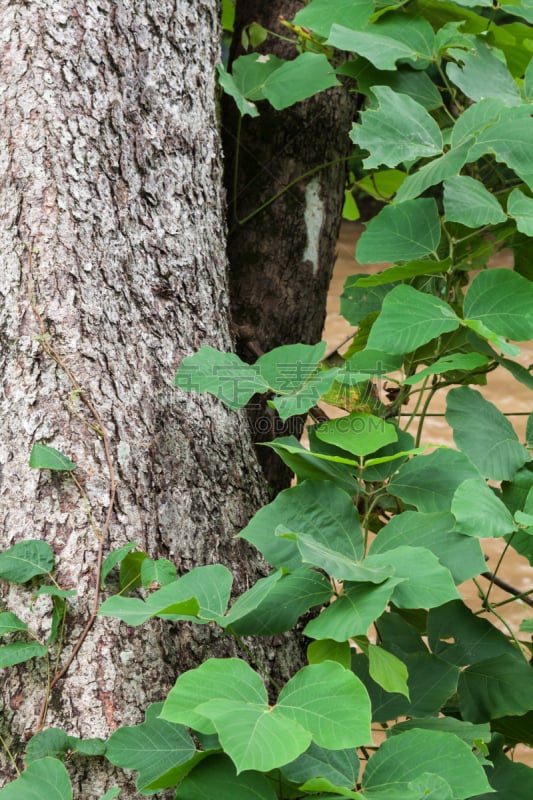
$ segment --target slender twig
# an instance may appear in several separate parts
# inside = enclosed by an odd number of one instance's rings
[[[513,598],[491,606],[492,608],[520,599],[526,604],[533,608],[533,600],[528,596],[533,590],[526,592],[520,592],[518,589],[491,572],[488,571],[481,574],[484,578],[500,588],[513,596]]]

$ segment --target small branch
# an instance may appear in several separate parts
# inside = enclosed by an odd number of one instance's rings
[[[526,604],[533,608],[533,600],[510,584],[488,571],[481,573],[481,576],[508,593],[512,595],[517,599],[521,599]]]

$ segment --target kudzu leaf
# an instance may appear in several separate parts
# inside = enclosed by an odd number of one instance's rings
[[[181,775],[179,768],[194,756],[196,749],[191,737],[183,726],[160,719],[158,716],[163,706],[162,702],[148,706],[145,716],[145,722],[139,725],[121,727],[112,734],[107,742],[106,757],[111,763],[122,768],[136,770],[138,774],[136,786],[139,791],[149,789],[151,784],[156,782],[159,789],[174,786]]]
[[[364,58],[359,58],[355,61],[348,61],[341,65],[337,72],[338,74],[347,75],[357,80],[357,86],[359,94],[367,94],[370,98],[374,98],[373,87],[389,86],[395,93],[409,96],[429,111],[436,109],[442,104],[442,99],[438,90],[426,72],[418,71],[407,66],[400,65],[395,71],[377,69]],[[381,199],[392,196],[398,187],[397,186],[386,193],[381,193]],[[363,189],[363,181],[368,181],[368,178],[364,178],[357,184]]]
[[[233,61],[232,66],[232,78],[240,93],[248,100],[254,102],[264,99],[264,84],[268,77],[285,63],[283,60],[272,54],[264,55],[253,53],[253,54],[240,56]]]
[[[352,650],[348,641],[339,642],[332,639],[322,639],[311,642],[307,648],[306,654],[309,664],[321,663],[324,661],[334,661],[340,663],[344,668],[349,669],[351,664],[351,658]]]
[[[319,542],[327,543],[332,547],[337,547],[344,552],[347,547],[356,560],[363,555],[363,540],[358,514],[348,494],[328,481],[306,481],[297,486],[281,492],[273,502],[259,510],[250,522],[239,535],[258,548],[271,565],[292,570],[297,569],[302,563],[296,542],[276,536],[278,526],[293,532],[305,531]]]
[[[278,396],[268,403],[276,409],[281,419],[285,420],[292,416],[306,413],[310,409],[317,403],[319,399],[329,391],[336,378],[339,371],[336,367],[328,370],[319,372],[296,390],[290,396]],[[300,367],[296,363],[295,368]]]
[[[346,492],[351,496],[358,494],[358,482],[353,476],[354,470],[347,465],[332,462],[328,463],[328,459],[323,459],[320,454],[311,453],[294,437],[280,437],[273,441],[265,444],[273,449],[296,475],[299,483],[308,480],[325,480],[330,481]]]
[[[390,578],[378,585],[371,583],[349,584],[345,585],[343,593],[317,617],[309,622],[304,630],[304,635],[317,640],[326,639],[331,639],[337,642],[345,642],[352,637],[365,635],[372,624],[384,611],[390,600],[395,587],[401,580],[397,578]]]
[[[31,738],[26,749],[25,762],[28,764],[44,757],[49,756],[62,759],[68,751],[90,756],[102,756],[106,750],[106,743],[103,739],[97,738],[84,740],[67,734],[64,730],[57,728],[50,728],[39,732]]]
[[[436,360],[431,366],[425,368],[401,382],[405,385],[414,385],[418,383],[428,376],[443,374],[448,372],[457,371],[464,371],[470,374],[480,368],[485,366],[490,363],[490,358],[479,353],[474,352],[470,353],[456,353],[448,355]]]
[[[410,730],[386,740],[368,762],[363,778],[363,791],[368,800],[388,800],[395,797],[406,799],[411,796],[407,792],[410,783],[418,780],[425,772],[437,775],[449,784],[452,790],[454,800],[464,800],[491,789],[482,767],[468,745],[452,734],[438,731],[418,730]],[[413,800],[421,796],[418,791],[412,795]]]
[[[0,578],[17,583],[25,583],[35,576],[49,573],[54,567],[54,553],[49,543],[39,540],[23,540],[0,553]]]
[[[421,258],[431,253],[435,253],[439,245],[441,235],[440,220],[435,200],[431,198],[421,198],[396,205],[385,206],[368,224],[357,245],[356,258],[361,264],[385,261],[408,261]]]
[[[420,18],[407,18],[400,14],[389,14],[385,20],[370,26],[365,30],[355,31],[338,24],[332,26],[326,44],[364,57],[378,69],[385,70],[394,70],[398,61],[408,59],[414,62],[428,63],[432,58],[434,39],[434,33],[427,20]]]
[[[475,228],[487,225],[493,225],[506,221],[506,216],[497,200],[485,187],[481,182],[467,176],[456,175],[447,179],[444,184],[444,205],[446,221],[459,223],[468,227]]]
[[[268,385],[263,379],[257,366],[246,364],[233,353],[223,353],[209,346],[204,346],[199,351],[183,360],[174,378],[174,384],[183,390],[189,392],[209,392],[219,398],[225,405],[234,410],[241,409],[255,393],[267,391]]]
[[[530,110],[528,106],[523,109],[519,106],[516,114],[509,113],[503,114],[500,121],[486,128],[478,137],[469,154],[469,161],[476,161],[487,153],[493,154],[496,160],[504,163],[533,189],[533,167],[530,156],[530,145],[533,135],[533,119],[530,115]]]
[[[388,200],[390,201],[408,175],[404,171],[396,169],[386,169],[377,171],[363,177],[359,180],[357,184],[359,188],[379,201]]]
[[[259,371],[266,386],[277,393],[293,393],[309,382],[317,370],[326,350],[326,342],[320,342],[314,345],[297,344],[278,347],[261,356],[254,366]]]
[[[202,760],[184,779],[180,784],[176,797],[182,800],[204,800],[212,795],[216,786],[216,800],[271,800],[276,800],[277,796],[273,789],[269,778],[257,772],[249,771],[238,774],[234,765],[227,756],[220,754],[214,754]]]
[[[424,730],[440,731],[454,734],[468,745],[473,748],[477,742],[490,742],[492,735],[489,724],[479,724],[475,725],[470,722],[446,716],[434,717],[416,718],[398,723],[390,728],[388,734],[390,736],[395,736],[406,731],[415,729]]]
[[[17,779],[0,790],[0,800],[43,800],[44,796],[48,800],[72,800],[73,795],[70,780],[66,769],[59,759],[47,757],[31,763]]]
[[[373,326],[368,341],[368,348],[381,349],[393,354],[402,354],[411,352],[442,334],[457,329],[460,323],[451,306],[433,295],[426,294],[406,285],[401,285],[394,288],[384,300],[382,311]]]
[[[369,666],[369,673],[371,678],[387,692],[393,692],[403,694],[409,699],[409,689],[407,684],[408,672],[406,665],[397,657],[383,648],[375,645],[370,644],[368,648]]]
[[[388,491],[410,505],[413,505],[423,512],[450,511],[453,497],[458,486],[464,481],[470,478],[480,479],[481,475],[474,465],[463,453],[448,449],[440,449],[429,455],[417,457],[403,464],[389,484]]]
[[[418,197],[429,188],[445,180],[457,175],[468,159],[471,143],[465,142],[455,149],[450,150],[439,158],[434,159],[410,175],[403,183],[395,199],[398,204]]]
[[[245,97],[237,85],[232,75],[226,69],[220,61],[216,66],[218,74],[218,79],[219,83],[227,94],[233,97],[241,115],[242,116],[249,115],[253,118],[259,116],[259,112],[256,105]],[[183,379],[183,372],[182,375],[180,379]]]
[[[477,800],[507,800],[511,798],[515,800],[529,800],[533,795],[533,769],[525,764],[511,761],[502,751],[491,755],[492,766],[486,769],[493,792],[477,798]],[[513,7],[517,10],[521,7]]]
[[[533,236],[533,199],[527,196],[519,189],[514,189],[509,196],[507,204],[508,214],[515,219],[518,230],[528,236]]]
[[[360,277],[357,281],[356,286],[361,287],[375,286],[400,281],[408,280],[411,278],[423,275],[432,275],[447,272],[451,265],[451,258],[440,261],[426,260],[412,261],[402,265],[397,265],[375,274],[371,276]]]
[[[316,777],[321,777],[330,781],[335,785],[350,789],[356,784],[359,772],[359,759],[354,749],[340,750],[333,750],[320,747],[312,742],[307,751],[300,756],[294,761],[282,767],[281,771],[285,778],[294,783],[302,784],[306,781]],[[316,641],[311,647],[322,643]]]
[[[446,420],[453,430],[454,443],[479,470],[484,477],[495,480],[511,480],[518,469],[530,460],[529,452],[520,444],[517,435],[508,419],[491,403],[484,398],[479,392],[465,386],[451,390],[447,396]]]
[[[395,167],[399,164],[433,156],[442,153],[443,145],[442,135],[437,124],[425,108],[407,95],[398,94],[387,86],[375,86],[371,88],[378,104],[377,109],[370,108],[361,114],[361,123],[354,124],[350,136],[351,140],[361,148],[369,151],[370,155],[363,161],[366,170],[384,166]]]
[[[459,596],[449,570],[440,563],[435,555],[425,548],[420,547],[400,546],[384,553],[369,555],[363,563],[369,566],[393,565],[395,578],[402,579],[395,588],[392,595],[392,601],[400,608],[432,608],[454,599]]]
[[[463,717],[474,723],[480,723],[508,715],[522,715],[533,708],[533,671],[527,662],[510,655],[503,654],[493,658],[476,662],[462,671],[458,684],[459,702]]]
[[[334,23],[344,26],[350,29],[360,29],[365,27],[374,11],[374,5],[372,0],[314,0],[310,4],[298,11],[294,18],[294,24],[310,29],[323,38],[327,37]]]
[[[46,647],[36,642],[18,642],[0,646],[0,669],[22,663],[36,657],[45,657],[48,651]]]
[[[489,343],[506,355],[515,356],[520,355],[520,350],[517,346],[510,343],[504,338],[487,327],[484,323],[479,320],[467,320],[464,320],[464,326],[472,331],[481,339]]]
[[[9,633],[24,631],[28,629],[28,625],[13,613],[11,612],[2,612],[0,615],[0,637]]]
[[[77,592],[77,589],[68,590],[64,590],[60,589],[55,586],[51,585],[45,585],[37,588],[34,594],[35,597],[45,595],[54,597],[64,599],[71,597],[76,596]]]
[[[172,562],[167,559],[160,559],[154,560],[147,558],[141,563],[141,582],[144,587],[149,587],[151,584],[156,583],[163,586],[173,582],[177,579],[177,572],[176,567]]]
[[[157,611],[139,598],[125,597],[117,595],[109,598],[101,605],[98,614],[100,616],[111,617],[119,619],[134,627],[142,624],[153,617],[157,615]],[[196,598],[192,597],[175,604],[173,606],[175,614],[181,614],[186,619],[194,618],[198,612],[199,606]]]
[[[457,530],[466,535],[481,538],[501,537],[516,530],[517,526],[507,508],[486,483],[479,479],[470,479],[459,485],[455,493],[452,503],[451,510],[455,517]]]
[[[340,86],[333,67],[324,54],[305,52],[297,56],[294,60],[286,62],[268,76],[263,85],[263,93],[266,98],[276,110],[281,110],[334,86]]]
[[[517,85],[506,66],[485,43],[478,39],[474,39],[473,46],[467,50],[448,49],[448,55],[462,63],[462,68],[456,63],[449,62],[446,67],[446,72],[451,81],[460,88],[463,93],[475,101],[483,100],[488,97],[495,97],[501,99],[507,106],[518,105],[521,101]],[[491,79],[486,79],[489,74]]]
[[[42,469],[49,469],[55,471],[71,471],[76,469],[76,464],[69,459],[56,449],[47,445],[40,443],[34,443],[30,455],[29,466],[33,468]]]
[[[104,584],[107,577],[114,567],[121,562],[126,555],[133,550],[134,550],[137,545],[133,542],[128,542],[128,543],[110,552],[103,562],[101,572],[101,580]]]
[[[354,412],[346,416],[320,424],[316,429],[316,436],[322,441],[340,448],[355,455],[361,456],[373,453],[386,445],[397,441],[398,435],[396,426],[370,414]]]
[[[359,279],[367,277],[367,275],[359,275],[350,276],[346,279],[341,297],[340,306],[341,315],[352,325],[359,325],[363,319],[372,313],[380,310],[384,299],[392,287],[387,285],[368,288],[358,286]]]

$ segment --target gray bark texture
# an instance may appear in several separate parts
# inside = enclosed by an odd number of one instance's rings
[[[0,436],[0,544],[3,549],[23,539],[44,539],[53,546],[58,566],[55,577],[62,589],[78,589],[69,605],[66,640],[59,661],[64,664],[94,604],[98,543],[78,488],[62,473],[29,469],[28,458],[34,442],[48,443],[72,459],[98,525],[110,507],[110,482],[102,440],[83,420],[94,422],[64,370],[44,351],[30,293],[53,346],[102,417],[118,485],[104,553],[133,540],[152,557],[170,557],[182,573],[197,565],[220,562],[233,569],[238,591],[244,590],[259,567],[253,551],[233,538],[264,500],[263,482],[243,416],[228,412],[209,396],[187,395],[171,385],[180,360],[204,344],[231,350],[220,149],[214,99],[214,65],[219,53],[219,12],[217,0],[34,0],[25,3],[0,0],[0,262],[0,365],[2,430]],[[139,724],[147,704],[163,699],[179,673],[211,655],[228,652],[224,639],[206,639],[206,629],[170,627],[161,621],[134,629],[116,621],[98,617],[66,676],[53,688],[45,723],[81,737],[106,736],[119,725]],[[4,670],[0,701],[4,710],[0,732],[17,757],[35,729],[47,686],[44,658]],[[0,582],[2,605],[26,620],[41,642],[48,634],[52,600],[44,596],[32,603],[31,588]],[[92,800],[120,781],[100,758],[70,761],[75,797]],[[0,753],[0,786],[15,777],[4,751]],[[129,782],[120,798],[137,797]]]
[[[281,112],[275,110],[266,102],[259,104],[260,117],[244,117],[239,131],[238,115],[232,98],[225,98],[223,105],[223,136],[226,164],[225,179],[228,195],[228,249],[232,309],[240,354],[253,362],[253,344],[264,351],[293,342],[315,343],[321,339],[326,310],[326,299],[334,263],[343,202],[347,157],[352,149],[348,134],[356,109],[356,95],[341,87],[331,89]],[[279,21],[280,14],[290,21],[303,5],[297,0],[238,0],[231,58],[242,55],[241,33],[253,21],[285,37],[293,36]],[[276,414],[263,403],[255,402],[249,413],[254,441],[263,442],[290,433],[300,437],[304,420],[296,417],[282,425]],[[291,475],[270,448],[258,447],[258,455],[271,489],[276,492],[288,485]],[[297,56],[297,47],[270,35],[256,51],[264,54],[271,53],[289,60]],[[300,176],[305,176],[257,214],[253,213]]]

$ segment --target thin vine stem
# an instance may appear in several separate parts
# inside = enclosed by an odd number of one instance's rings
[[[492,589],[494,585],[497,574],[504,558],[510,546],[516,532],[513,532],[507,541],[499,558],[495,568],[492,572],[492,576],[486,593],[484,599],[485,604],[489,607],[489,597]]]
[[[12,765],[17,775],[20,776],[21,772],[17,765],[14,757],[5,739],[0,735],[0,742],[6,753],[8,758]]]

